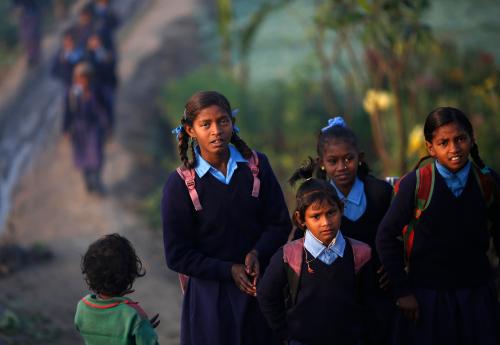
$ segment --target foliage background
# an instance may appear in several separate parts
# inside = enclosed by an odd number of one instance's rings
[[[228,97],[233,107],[240,109],[237,119],[242,138],[255,148],[267,154],[289,200],[293,192],[285,183],[289,175],[307,156],[315,156],[317,134],[330,117],[342,114],[356,133],[374,174],[380,176],[399,176],[411,168],[424,152],[422,126],[428,112],[438,106],[455,106],[466,112],[473,123],[481,155],[487,164],[496,170],[500,170],[500,78],[499,69],[500,47],[497,43],[500,37],[500,3],[492,0],[465,1],[327,0],[258,0],[250,2],[242,0],[217,0],[215,11],[209,9],[198,18],[201,28],[200,46],[207,63],[194,73],[166,85],[161,102],[166,126],[172,128],[178,124],[187,98],[198,90],[218,90]],[[172,134],[170,147],[163,147],[163,165],[168,172],[180,164],[175,154],[176,142]],[[156,206],[161,193],[156,192],[149,202]]]

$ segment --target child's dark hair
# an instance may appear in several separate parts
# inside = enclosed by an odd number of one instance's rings
[[[461,126],[469,135],[472,141],[472,145],[470,153],[472,159],[477,166],[482,169],[486,166],[479,155],[479,149],[475,139],[472,125],[468,118],[461,110],[451,107],[440,107],[431,111],[427,117],[424,126],[424,137],[427,142],[432,142],[435,130],[441,126],[455,122]],[[420,165],[420,162],[430,157],[426,156],[421,159],[417,165]]]
[[[318,169],[321,164],[321,162],[325,148],[332,140],[340,140],[352,146],[359,152],[358,142],[357,138],[355,134],[351,129],[346,126],[338,125],[331,125],[321,130],[318,135],[317,144],[317,154],[319,158],[317,162],[318,166],[316,168],[316,175],[318,178],[325,179],[327,178],[325,170]],[[364,179],[370,172],[370,169],[366,162],[360,160],[360,164],[358,167],[357,174],[360,179]]]
[[[343,205],[335,189],[332,184],[323,179],[312,178],[313,170],[310,169],[314,162],[310,157],[308,164],[298,169],[292,176],[289,181],[292,186],[299,180],[303,179],[305,180],[298,189],[296,195],[296,206],[293,219],[295,226],[300,229],[305,230],[300,222],[304,222],[305,213],[308,207],[316,203],[322,204],[327,203],[331,205],[336,204],[341,211],[343,209]]]
[[[110,296],[119,296],[124,292],[131,289],[136,278],[144,276],[145,274],[142,264],[130,242],[126,238],[115,233],[103,237],[91,244],[82,259],[81,265],[81,269],[90,290]]]
[[[185,167],[190,169],[195,167],[196,163],[195,146],[195,141],[189,136],[184,127],[186,124],[192,126],[195,119],[202,110],[214,105],[218,106],[229,115],[234,123],[235,121],[230,104],[226,97],[215,91],[199,91],[190,97],[185,106],[184,114],[181,119],[181,127],[177,137],[178,139],[178,151],[181,159]],[[252,157],[252,151],[244,141],[233,131],[231,142],[243,156],[248,159]],[[189,160],[187,152],[190,146],[192,158]]]

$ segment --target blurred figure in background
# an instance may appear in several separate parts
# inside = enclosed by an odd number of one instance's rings
[[[78,64],[75,68],[73,76],[73,82],[66,96],[66,107],[64,115],[63,128],[65,134],[71,141],[73,148],[74,163],[82,172],[86,188],[89,193],[96,193],[103,196],[105,192],[101,179],[101,174],[104,160],[103,153],[105,139],[111,130],[109,113],[106,110],[105,102],[102,95],[96,87],[94,81],[94,72],[92,67],[88,62],[83,62]]]
[[[114,13],[110,6],[110,0],[93,0],[93,6],[94,26],[97,31],[101,37],[105,47],[114,51],[114,34],[120,23],[118,16]]]
[[[110,116],[111,123],[110,124],[113,128],[114,120],[114,97],[117,84],[116,65],[116,59],[115,54],[111,49],[106,48],[100,35],[96,32],[94,32],[87,41],[87,48],[85,56],[85,60],[89,62],[93,66],[95,73],[95,81],[102,93],[106,102],[105,106]]]
[[[19,32],[20,40],[25,50],[27,57],[27,62],[29,67],[33,67],[37,65],[40,59],[41,27],[41,15],[39,6],[36,0],[12,0],[14,5],[19,10]]]
[[[80,11],[78,15],[77,21],[72,28],[74,34],[76,44],[79,49],[85,50],[87,42],[90,37],[94,31],[94,14],[92,4],[86,4]]]
[[[81,62],[84,56],[84,50],[79,48],[76,43],[74,31],[71,29],[67,29],[63,34],[61,46],[53,60],[52,69],[52,75],[63,83],[66,92],[71,84],[73,77],[73,70],[76,65]]]

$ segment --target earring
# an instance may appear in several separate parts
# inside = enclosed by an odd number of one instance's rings
[[[358,166],[361,166],[362,164],[361,160],[359,163],[358,161]]]
[[[325,169],[325,167],[323,166],[321,166],[321,170],[324,171]]]

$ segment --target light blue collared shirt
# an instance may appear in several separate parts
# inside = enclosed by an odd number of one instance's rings
[[[326,246],[312,234],[310,230],[306,230],[304,242],[304,246],[311,255],[326,264],[330,265],[339,257],[343,257],[344,253],[345,245],[345,240],[339,229],[336,236],[328,246]]]
[[[199,178],[201,178],[208,172],[218,180],[226,185],[229,184],[234,173],[238,166],[237,163],[242,162],[248,162],[241,154],[233,145],[229,145],[229,150],[230,154],[229,159],[227,165],[227,172],[226,176],[221,172],[212,166],[203,158],[199,152],[198,146],[195,150],[196,156],[196,165],[195,170]]]
[[[435,162],[436,168],[439,173],[443,178],[449,188],[456,197],[460,196],[464,189],[466,185],[468,177],[471,167],[471,162],[469,161],[462,169],[455,173],[453,173],[447,169],[444,165],[440,164],[437,160]]]
[[[366,210],[367,201],[366,196],[364,189],[364,183],[357,176],[355,181],[347,197],[344,196],[334,183],[332,180],[331,183],[335,188],[340,199],[344,204],[344,211],[343,215],[347,218],[352,221],[356,221],[363,215]]]

